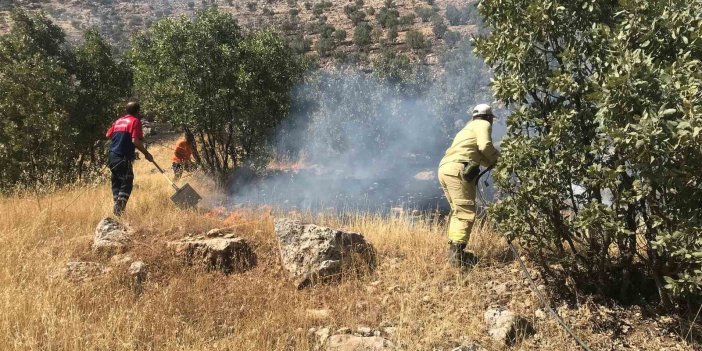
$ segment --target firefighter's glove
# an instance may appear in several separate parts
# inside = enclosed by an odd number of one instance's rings
[[[466,163],[464,168],[463,169],[462,176],[463,180],[467,181],[468,182],[474,182],[479,175],[480,173],[480,169],[479,164],[471,162],[467,163]]]

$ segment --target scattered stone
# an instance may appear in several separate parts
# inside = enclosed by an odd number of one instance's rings
[[[387,336],[394,337],[397,332],[397,328],[395,327],[385,327],[384,329],[383,327],[383,331]]]
[[[452,351],[488,351],[476,342],[467,342],[458,347],[453,349]]]
[[[342,327],[337,330],[335,334],[350,334],[352,333],[351,328],[346,327]]]
[[[130,235],[131,231],[130,228],[120,223],[116,220],[110,217],[107,217],[100,221],[95,230],[92,249],[99,254],[110,256],[128,251],[131,243]]]
[[[179,241],[169,242],[167,245],[175,250],[176,254],[181,255],[188,264],[201,264],[210,270],[219,270],[226,273],[239,272],[247,270],[255,266],[257,261],[256,256],[248,243],[243,238],[220,238],[198,239],[187,238]]]
[[[275,220],[275,230],[280,246],[280,252],[283,266],[290,274],[299,289],[319,283],[325,283],[339,280],[344,272],[361,272],[374,269],[376,264],[375,250],[364,238],[361,234],[342,231],[310,224],[304,224],[300,221],[281,218]]]
[[[148,265],[142,261],[135,261],[130,265],[129,272],[130,276],[132,276],[134,281],[137,285],[142,285],[146,280],[148,272]]]
[[[362,336],[373,336],[373,331],[370,327],[364,326],[359,326],[357,329],[357,333]]]
[[[546,319],[547,317],[547,316],[546,312],[542,309],[537,309],[535,312],[535,317],[538,319]]]
[[[484,314],[484,319],[488,329],[488,334],[495,340],[505,345],[510,346],[514,345],[517,341],[534,333],[533,327],[529,321],[525,318],[505,309],[495,308],[489,308]]]
[[[365,337],[344,334],[342,335],[335,335],[330,337],[326,349],[328,351],[386,351],[393,350],[395,346],[392,342],[384,338],[375,336]]]
[[[133,259],[130,255],[126,254],[118,254],[111,257],[110,262],[113,265],[118,265],[116,266],[125,265],[132,263]]]
[[[322,320],[330,318],[331,314],[331,310],[329,309],[310,309],[306,310],[306,315],[310,318],[317,320]]]
[[[233,230],[230,228],[216,228],[209,231],[204,236],[208,238],[223,237],[233,234]]]
[[[87,281],[107,273],[110,271],[110,268],[100,263],[94,262],[68,262],[65,266],[53,272],[50,276],[54,278],[62,278],[74,282],[78,282]]]
[[[314,334],[317,340],[318,344],[323,345],[329,338],[331,334],[330,328],[326,327],[325,328],[321,328],[315,331]]]

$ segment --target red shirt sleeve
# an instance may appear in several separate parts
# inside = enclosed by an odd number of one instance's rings
[[[108,130],[106,134],[107,139],[108,138],[111,138],[113,133],[114,124],[114,122]]]
[[[140,120],[136,118],[135,117],[132,124],[130,129],[130,133],[132,137],[132,139],[142,139],[144,138],[142,124]]]

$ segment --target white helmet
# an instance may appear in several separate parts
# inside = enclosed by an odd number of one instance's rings
[[[486,104],[479,104],[473,109],[472,114],[473,117],[486,115],[487,116],[493,116],[492,111],[490,106]]]

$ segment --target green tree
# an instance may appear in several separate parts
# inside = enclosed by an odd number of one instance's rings
[[[426,48],[427,44],[426,43],[425,36],[420,32],[415,30],[411,30],[406,33],[406,39],[408,46],[414,50],[420,50]]]
[[[279,34],[269,31],[264,31],[243,35],[233,16],[214,10],[198,12],[194,19],[183,18],[161,20],[136,40],[131,55],[134,67],[135,85],[147,109],[184,130],[195,146],[194,156],[207,172],[216,176],[219,183],[224,183],[232,170],[245,162],[251,162],[253,166],[262,166],[265,162],[268,138],[288,112],[290,90],[302,74],[304,66],[300,57],[290,54],[290,48]]]
[[[63,31],[43,15],[31,16],[23,11],[13,11],[12,16],[12,28],[9,33],[0,37],[0,189],[20,184],[32,185],[42,183],[70,182],[103,165],[104,158],[99,142],[104,139],[104,133],[111,120],[116,117],[116,106],[130,91],[129,73],[126,67],[115,60],[112,54],[112,49],[95,31],[88,31],[82,44],[77,49],[67,43]]]
[[[372,27],[367,23],[360,23],[354,30],[354,35],[353,39],[355,44],[361,49],[365,48],[371,44],[371,37]]]
[[[448,28],[445,23],[443,17],[442,17],[438,15],[432,17],[432,28],[434,36],[438,39],[443,38],[443,37],[446,32]]]
[[[512,107],[513,112],[508,118],[508,135],[502,142],[502,158],[495,178],[503,197],[491,209],[501,231],[520,240],[524,246],[546,268],[557,262],[570,275],[588,278],[587,282],[601,293],[631,297],[634,269],[639,268],[655,280],[662,303],[667,303],[671,292],[678,296],[699,296],[702,288],[702,215],[699,204],[702,193],[702,181],[698,172],[702,164],[702,71],[699,67],[702,56],[702,3],[686,1],[555,1],[490,0],[481,2],[480,9],[490,33],[476,40],[477,51],[494,70],[493,92],[499,100]]]

